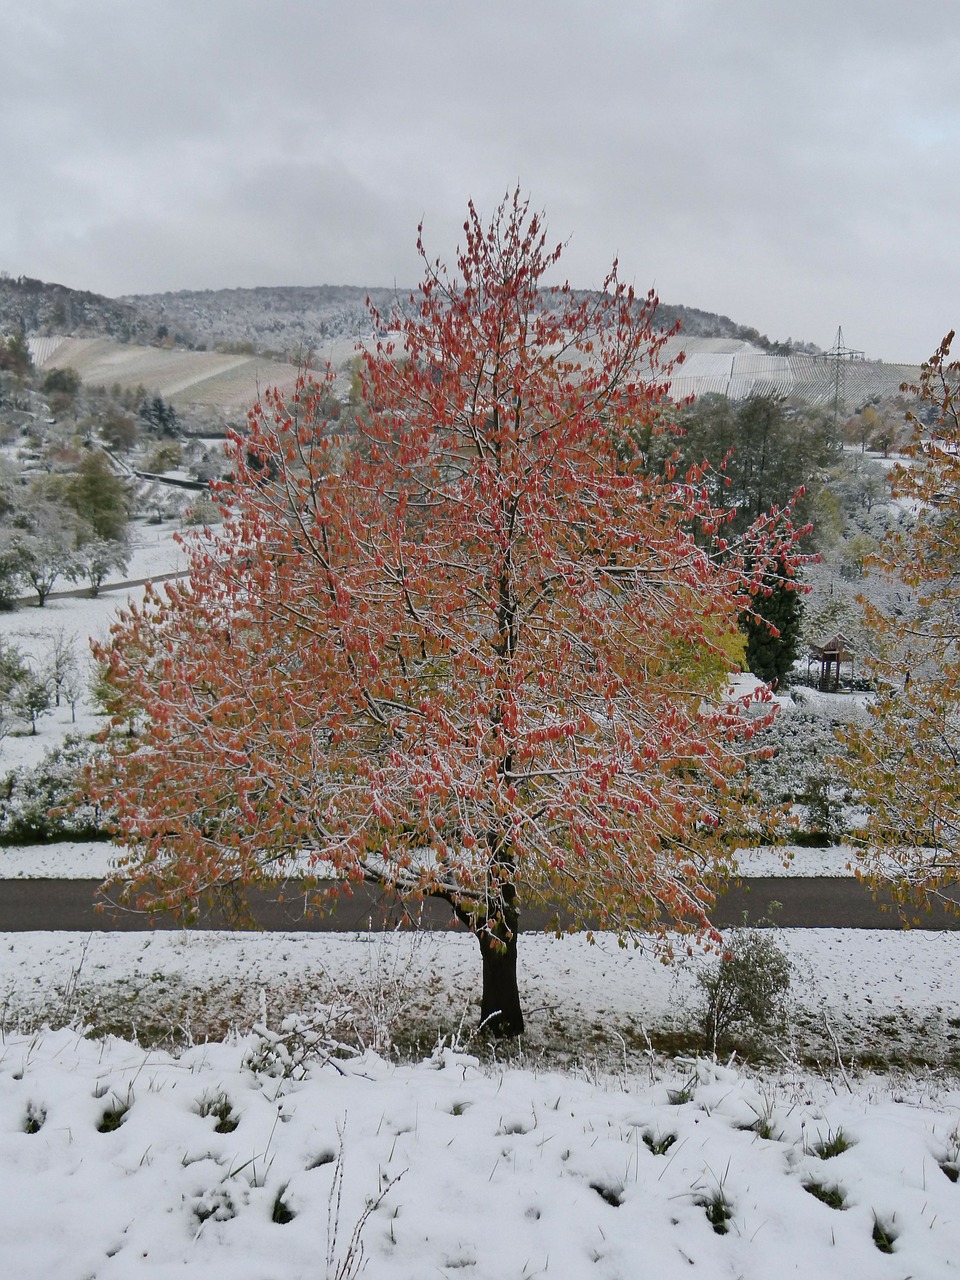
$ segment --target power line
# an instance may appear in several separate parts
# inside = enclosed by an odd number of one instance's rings
[[[846,366],[849,361],[865,361],[865,352],[847,347],[844,342],[842,329],[839,325],[834,346],[822,357],[833,362],[834,395],[833,400],[833,431],[835,443],[839,442],[839,426],[841,414],[845,414],[846,388]]]

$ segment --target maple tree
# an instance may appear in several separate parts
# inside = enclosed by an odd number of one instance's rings
[[[861,602],[876,645],[868,667],[878,690],[865,725],[846,728],[841,735],[845,753],[836,760],[840,772],[862,800],[869,814],[859,850],[861,872],[876,885],[890,890],[906,910],[929,904],[933,898],[955,905],[946,889],[960,877],[960,536],[960,361],[950,359],[952,331],[921,369],[919,382],[901,388],[919,398],[920,409],[907,415],[914,434],[905,452],[910,460],[893,469],[893,496],[905,501],[914,518],[889,533],[877,553],[866,562],[876,576],[872,597]]]
[[[599,294],[542,288],[563,247],[549,248],[542,221],[516,193],[485,226],[471,203],[455,276],[418,245],[426,274],[405,315],[374,317],[378,331],[400,330],[361,357],[361,411],[346,438],[323,416],[333,379],[303,380],[291,400],[267,393],[233,442],[233,477],[219,489],[226,520],[218,537],[192,541],[189,582],[149,592],[145,604],[124,613],[99,654],[123,721],[139,716],[138,736],[119,739],[101,788],[117,805],[119,834],[132,848],[122,872],[132,892],[152,908],[174,908],[289,872],[291,857],[316,861],[318,895],[348,892],[363,879],[407,895],[440,897],[479,940],[483,977],[481,1020],[498,1033],[523,1029],[516,965],[521,902],[560,903],[571,920],[628,933],[707,932],[713,885],[731,861],[726,832],[744,827],[743,790],[733,785],[770,710],[766,690],[739,701],[728,694],[729,653],[742,652],[737,619],[795,541],[787,512],[766,514],[735,543],[727,542],[702,469],[649,471],[636,441],[663,429],[669,370],[660,360],[667,335],[654,329],[655,296],[637,299],[612,268]]]

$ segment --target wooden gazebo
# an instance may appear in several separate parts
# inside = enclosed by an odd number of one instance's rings
[[[841,665],[846,662],[850,662],[850,673],[852,678],[855,655],[852,643],[841,631],[818,644],[811,644],[808,656],[808,675],[813,662],[820,662],[820,675],[817,688],[824,691],[835,691],[839,686],[841,674]]]

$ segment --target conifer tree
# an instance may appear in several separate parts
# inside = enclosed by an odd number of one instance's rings
[[[795,579],[790,565],[781,560],[774,572],[767,574],[760,588],[753,596],[750,609],[743,614],[741,626],[746,636],[745,656],[748,669],[762,680],[779,684],[791,669],[798,655],[803,616],[801,586]]]

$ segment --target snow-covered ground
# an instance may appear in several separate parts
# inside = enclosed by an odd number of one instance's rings
[[[524,1041],[469,1057],[479,969],[476,941],[461,933],[246,935],[208,932],[0,934],[0,1275],[32,1280],[201,1275],[207,1280],[286,1280],[331,1276],[420,1277],[466,1272],[473,1278],[665,1277],[947,1277],[960,1258],[960,1090],[952,1070],[960,1060],[960,959],[956,933],[779,929],[773,936],[794,965],[790,1026],[769,1048],[776,1065],[759,1074],[705,1061],[661,1059],[648,1050],[648,1032],[683,1038],[697,1025],[701,955],[666,968],[647,950],[621,949],[611,937],[522,937],[519,978],[529,1026]],[[119,596],[108,593],[0,615],[0,635],[40,662],[58,625],[83,649],[90,634],[105,635]],[[103,876],[109,871],[110,846],[77,844],[0,850],[0,880],[29,875]],[[849,849],[795,849],[786,869],[782,851],[753,850],[741,860],[745,874],[848,874]],[[67,708],[42,720],[37,737],[8,736],[0,745],[0,772],[34,760],[72,728]],[[297,1067],[298,1035],[277,1036],[291,1012],[361,1051],[336,1063],[317,1056]],[[167,530],[144,525],[128,578],[159,575],[184,566]],[[858,1066],[872,1057],[898,1061],[913,1074],[870,1077]],[[799,1056],[820,1058],[820,1075],[797,1067]],[[84,705],[77,728],[96,725],[92,707]],[[843,1150],[822,1159],[822,1142]]]
[[[937,1280],[955,1275],[960,1248],[960,1186],[955,1182],[960,1092],[933,1077],[906,1083],[870,1078],[848,1093],[841,1076],[817,1078],[788,1068],[762,1077],[706,1061],[678,1061],[630,1075],[524,1069],[514,1062],[481,1066],[475,1057],[441,1048],[418,1064],[396,1064],[370,1051],[351,1059],[297,1065],[296,1044],[257,1033],[191,1048],[177,1057],[116,1039],[90,1041],[71,1028],[30,1035],[5,1033],[0,1049],[0,1252],[4,1275],[24,1280],[201,1276],[206,1280],[293,1280],[357,1276],[409,1280],[464,1274],[479,1280],[680,1277],[821,1280],[825,1277]]]
[[[47,878],[107,878],[114,868],[118,850],[109,843],[91,841],[22,846],[0,847],[0,879]],[[848,846],[841,845],[823,848],[807,848],[799,846],[766,847],[743,850],[738,856],[740,872],[746,876],[831,877],[853,875],[854,850]]]
[[[83,1022],[152,1041],[214,1036],[255,1022],[261,991],[276,1015],[339,999],[355,1006],[367,1041],[387,1034],[407,1047],[433,1044],[436,1035],[475,1025],[479,996],[479,950],[472,936],[458,931],[294,934],[187,931],[0,934],[0,1010],[6,1027],[34,1028],[45,1020]],[[777,929],[770,935],[793,964],[790,1033],[769,1048],[772,1055],[831,1063],[839,1050],[844,1061],[926,1062],[939,1069],[960,1063],[960,957],[956,933],[914,930]],[[691,1043],[699,1023],[700,996],[696,975],[717,956],[695,954],[665,966],[649,948],[620,947],[611,935],[563,937],[523,934],[519,950],[519,984],[527,1017],[526,1052],[555,1063],[626,1054],[632,1062],[646,1050],[648,1031],[661,1043]]]
[[[34,666],[42,668],[47,661],[58,634],[69,644],[82,671],[93,674],[90,639],[106,639],[117,609],[131,599],[142,599],[143,587],[114,591],[107,585],[95,599],[80,587],[78,595],[50,597],[42,609],[30,603],[10,612],[0,612],[0,641],[17,646]],[[37,735],[9,734],[0,741],[0,774],[19,766],[32,766],[39,762],[45,751],[71,732],[93,733],[99,727],[91,697],[86,696],[78,706],[76,723],[66,702],[39,720]],[[124,580],[133,581],[184,571],[187,557],[175,540],[177,526],[173,524],[156,525],[138,521],[132,528],[132,553]],[[56,582],[55,591],[74,589],[69,582]]]

